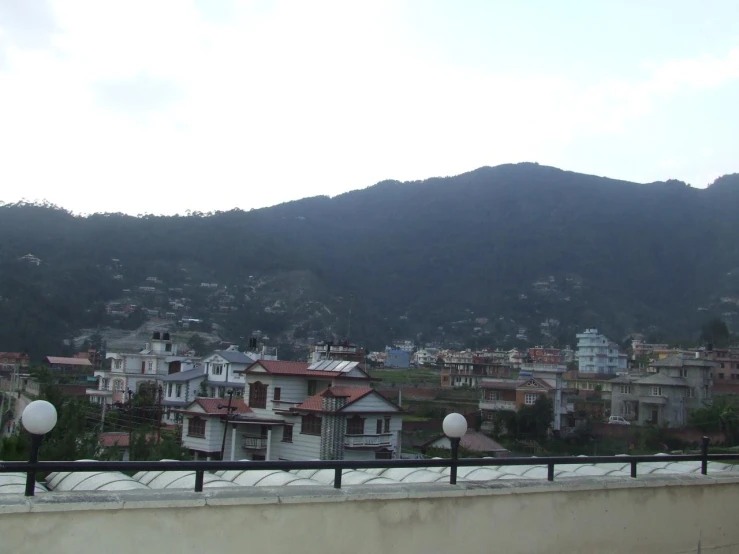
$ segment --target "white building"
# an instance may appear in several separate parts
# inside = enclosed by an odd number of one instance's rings
[[[87,389],[87,394],[92,402],[111,404],[125,402],[125,392],[130,390],[136,394],[143,384],[160,385],[163,377],[183,371],[189,371],[196,367],[197,359],[179,354],[180,346],[172,342],[169,333],[154,332],[152,337],[143,350],[135,353],[122,353],[108,352],[106,358],[110,364],[108,368],[95,371],[94,376],[98,378],[98,386],[94,389]]]
[[[425,349],[421,349],[413,354],[413,361],[417,366],[421,366],[426,364],[435,365],[439,356],[439,349],[431,348],[427,348]]]
[[[599,334],[597,329],[586,329],[584,332],[576,335],[578,340],[577,350],[577,354],[579,366],[579,371],[583,373],[598,373],[614,374],[627,371],[627,355],[620,352],[618,345],[610,341],[605,335]]]
[[[369,386],[372,381],[356,361],[324,361],[313,364],[270,360],[259,360],[243,371],[246,382],[245,398],[248,411],[229,419],[224,459],[280,460],[341,459],[358,460],[392,458],[400,455],[401,409]],[[212,442],[222,435],[226,419],[193,414],[199,410],[192,405],[183,412],[184,420],[183,446],[197,452],[220,453],[220,442],[216,451]],[[187,431],[193,417],[212,419],[195,442]],[[223,407],[227,399],[211,399]],[[204,424],[196,422],[197,435]],[[218,412],[215,404],[211,411]]]

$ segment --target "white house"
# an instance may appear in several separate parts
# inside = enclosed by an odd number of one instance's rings
[[[208,397],[215,398],[226,398],[228,395],[227,390],[232,389],[237,392],[236,396],[242,396],[245,384],[244,370],[257,360],[246,354],[239,351],[236,346],[232,346],[225,350],[218,350],[201,360],[205,370],[206,379],[203,384]]]
[[[168,424],[172,424],[181,421],[182,416],[177,410],[183,409],[193,402],[201,389],[201,385],[206,379],[205,368],[200,364],[195,369],[174,373],[161,378],[163,389],[163,396],[162,400],[163,410],[163,421]]]
[[[182,371],[188,371],[195,368],[197,364],[197,359],[184,355],[184,349],[172,341],[168,332],[161,333],[157,331],[141,351],[134,353],[122,353],[108,352],[105,359],[109,361],[109,367],[94,372],[94,376],[98,378],[98,387],[86,390],[87,394],[92,402],[99,403],[113,404],[125,401],[125,392],[130,390],[137,393],[143,384],[160,385],[163,377]]]
[[[196,458],[219,459],[223,442],[228,411],[228,400],[200,397],[195,399],[183,409],[178,411],[183,417],[182,445],[192,451]],[[232,409],[229,418],[236,419],[251,414],[251,410],[246,406],[242,398],[233,398],[231,404]],[[236,454],[236,458],[232,455],[240,445],[235,444],[236,433],[231,432],[226,438],[224,459],[241,459],[245,457],[240,453]]]
[[[230,419],[228,441],[235,445],[234,449],[227,448],[226,459],[279,460],[334,459],[379,459],[396,457],[400,454],[401,409],[369,386],[371,379],[358,362],[344,361],[321,361],[313,364],[270,360],[259,360],[244,370],[246,383],[245,399],[251,412]]]

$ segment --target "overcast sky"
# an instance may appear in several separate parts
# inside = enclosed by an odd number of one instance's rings
[[[576,171],[643,182],[676,178],[703,188],[720,175],[739,171],[739,0],[537,1],[269,1],[200,1],[0,0],[0,201],[45,199],[77,212],[175,213],[260,207],[318,194],[334,195],[386,179],[413,180],[461,173],[486,165],[530,160]]]

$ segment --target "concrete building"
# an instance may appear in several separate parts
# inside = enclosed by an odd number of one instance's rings
[[[188,371],[195,368],[198,359],[184,355],[185,349],[171,340],[169,333],[153,332],[152,337],[141,351],[133,353],[124,353],[108,352],[106,358],[109,364],[106,368],[94,372],[94,376],[99,378],[97,388],[88,389],[87,394],[92,402],[111,404],[123,402],[126,391],[130,390],[137,393],[143,384],[156,386],[160,384],[163,377],[182,371]]]
[[[602,373],[613,374],[627,371],[627,355],[619,351],[619,347],[605,336],[599,333],[597,329],[586,329],[584,332],[576,335],[578,341],[577,352],[580,373]]]
[[[436,365],[439,354],[439,349],[433,348],[425,348],[417,351],[413,354],[413,358],[414,364],[418,366],[429,365]]]
[[[690,411],[703,407],[712,401],[712,371],[716,364],[709,360],[679,355],[657,360],[651,363],[647,373],[631,373],[620,376],[612,380],[611,405],[611,415],[619,415],[638,425],[650,424],[659,426],[680,427],[687,424]]]
[[[574,405],[565,401],[563,394],[564,388],[564,381],[560,372],[555,374],[541,375],[512,379],[483,379],[480,384],[481,392],[479,403],[479,408],[483,422],[483,429],[488,428],[494,419],[496,412],[505,411],[511,411],[516,412],[525,406],[533,406],[541,396],[547,396],[552,400],[553,410],[552,430],[559,432],[569,425],[562,426],[563,417],[573,413]]]
[[[234,419],[253,413],[241,398],[234,398],[231,402],[232,409],[229,414],[227,399],[197,397],[183,409],[178,411],[183,418],[182,445],[193,453],[196,459],[220,459],[221,448],[223,444],[224,432],[227,423],[225,418]],[[238,451],[243,445],[236,443],[237,433],[233,430],[226,437],[224,459],[244,459],[243,452]]]
[[[364,363],[365,359],[365,350],[356,345],[347,341],[339,342],[326,341],[315,344],[312,349],[309,356],[309,362],[314,363],[326,360],[354,361]]]
[[[163,412],[163,421],[168,424],[175,424],[182,422],[182,414],[177,410],[182,410],[193,402],[202,389],[202,383],[204,383],[207,377],[203,364],[198,364],[194,369],[177,372],[163,377],[160,379],[163,389],[163,396],[162,400]],[[243,395],[243,386],[239,392]]]
[[[246,378],[245,398],[252,413],[231,424],[244,436],[243,453],[236,458],[301,460],[308,459],[351,459],[358,460],[392,458],[400,454],[401,409],[369,386],[371,380],[358,362],[338,361],[325,361],[312,364],[297,362],[269,361],[257,361],[244,371]]]
[[[389,368],[406,369],[410,367],[410,360],[411,354],[405,350],[387,349],[386,352],[386,356],[384,362],[384,367]]]

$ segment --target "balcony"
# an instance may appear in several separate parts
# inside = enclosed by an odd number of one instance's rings
[[[89,396],[110,396],[114,395],[112,390],[98,389],[92,389],[88,388],[87,390],[86,388],[86,395]]]
[[[243,438],[242,447],[247,450],[262,450],[267,448],[267,437],[255,436],[244,435]]]
[[[391,446],[393,434],[391,433],[385,433],[387,434],[363,435],[349,435],[345,436],[344,444],[345,448],[359,448],[376,447]]]
[[[638,400],[642,403],[648,404],[665,405],[667,404],[667,396],[645,395],[639,395]]]
[[[495,400],[483,400],[479,403],[479,407],[481,410],[498,411],[516,411],[516,405],[515,401]]]

